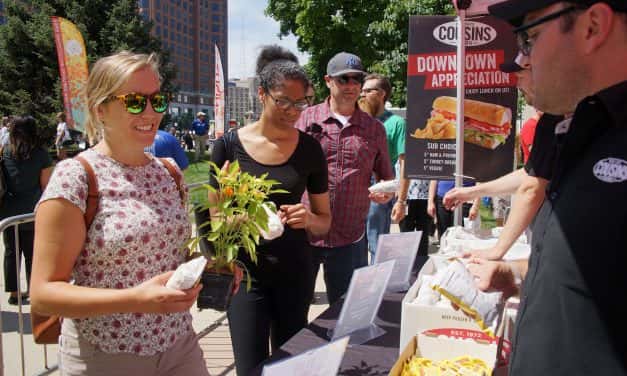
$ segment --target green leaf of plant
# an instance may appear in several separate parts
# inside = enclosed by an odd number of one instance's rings
[[[223,226],[225,222],[221,220],[217,220],[215,219],[210,222],[211,223],[212,231],[214,232],[218,232]]]

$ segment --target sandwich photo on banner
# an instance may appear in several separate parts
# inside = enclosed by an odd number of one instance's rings
[[[510,109],[500,105],[476,100],[464,99],[464,141],[492,150],[505,143],[511,131],[512,114]],[[448,96],[438,96],[433,102],[431,115],[423,129],[416,129],[411,136],[415,138],[436,140],[441,139],[456,139],[456,114],[457,98]]]

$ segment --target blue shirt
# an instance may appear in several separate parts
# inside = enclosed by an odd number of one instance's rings
[[[195,119],[192,124],[192,129],[195,135],[200,136],[202,136],[207,135],[209,127],[207,122],[205,121],[200,121],[199,119]]]
[[[145,150],[156,156],[161,158],[166,157],[173,158],[181,170],[187,169],[189,163],[188,159],[177,138],[167,132],[160,130],[158,130],[152,146]]]
[[[455,187],[455,181],[453,180],[441,180],[443,181],[438,181],[437,186],[436,196],[440,197],[444,197],[446,193]],[[463,186],[466,187],[470,186],[474,186],[476,184],[472,181],[464,180],[463,182]]]

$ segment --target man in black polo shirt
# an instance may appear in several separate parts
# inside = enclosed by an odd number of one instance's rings
[[[515,25],[521,50],[529,56],[538,108],[554,113],[574,112],[573,118],[556,125],[556,133],[566,134],[559,146],[555,166],[545,201],[535,220],[532,253],[528,264],[481,261],[468,267],[478,279],[479,287],[510,290],[515,277],[525,277],[510,364],[510,375],[627,375],[627,305],[623,303],[627,282],[627,120],[627,1],[619,0],[558,2],[554,0],[509,0],[491,7],[489,11]]]

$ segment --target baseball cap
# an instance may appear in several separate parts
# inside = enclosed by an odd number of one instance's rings
[[[490,14],[505,20],[517,28],[522,25],[525,15],[531,12],[539,10],[564,0],[507,0],[505,1],[491,5],[488,8]],[[599,2],[604,2],[616,11],[627,12],[627,1],[623,0],[568,0],[569,3],[586,7]]]
[[[199,112],[195,115],[198,117],[202,116],[206,116],[206,115],[205,113],[201,111],[202,112]]]
[[[515,73],[521,71],[525,69],[521,64],[521,61],[522,55],[519,53],[513,61],[502,63],[499,67],[502,72],[509,73]]]
[[[350,53],[344,52],[340,52],[331,58],[327,66],[327,75],[332,77],[342,75],[348,73],[357,73],[365,75],[365,71],[363,70],[363,66],[360,58],[356,55]]]

